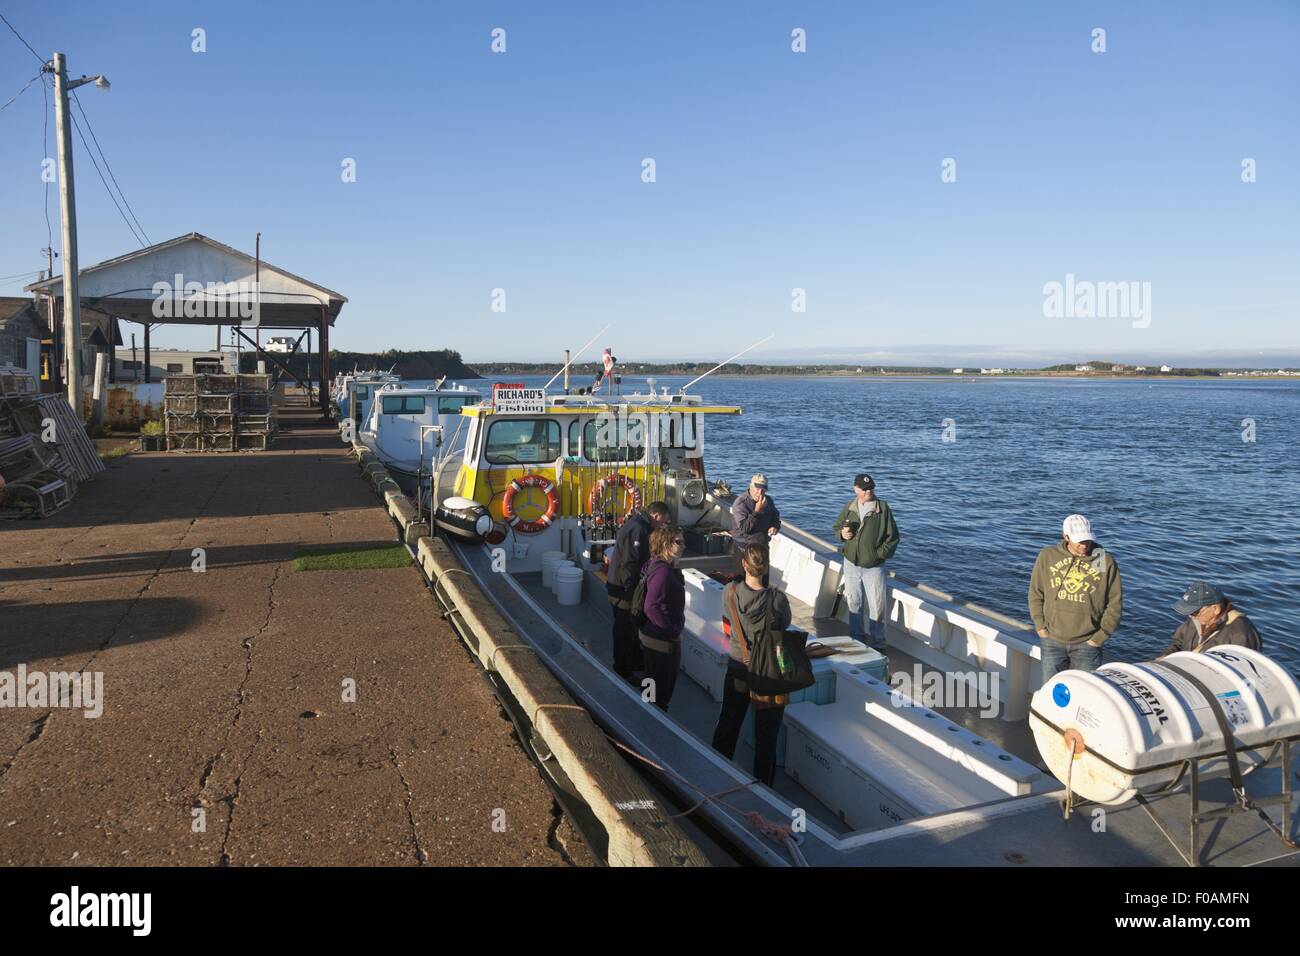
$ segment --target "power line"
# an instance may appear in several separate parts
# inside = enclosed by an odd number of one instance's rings
[[[7,108],[26,92],[30,85],[38,79],[42,77],[44,71],[42,70],[25,84],[23,88],[21,89],[2,106],[0,106],[0,112]]]
[[[147,246],[152,244],[125,196],[98,141],[88,117],[79,101],[76,91],[74,89],[72,96],[74,102],[82,117],[107,171],[123,203],[126,207],[140,234],[145,236]]]
[[[127,217],[104,176],[94,155],[81,130],[81,126],[76,120],[75,116],[69,113],[69,117],[81,140],[86,153],[117,210],[126,225],[142,248],[150,243],[145,242]]]
[[[25,39],[1,13],[0,18],[13,34],[15,35],[40,63],[44,64],[46,60],[38,54],[30,44]]]
[[[32,271],[6,276],[0,276],[0,281],[23,278],[28,276],[37,275],[41,270]]]

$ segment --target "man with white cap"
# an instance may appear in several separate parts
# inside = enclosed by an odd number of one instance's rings
[[[1122,583],[1116,560],[1095,540],[1089,520],[1084,515],[1072,514],[1063,521],[1063,540],[1040,551],[1031,576],[1028,596],[1029,612],[1041,641],[1044,680],[1066,669],[1093,671],[1101,664],[1101,647],[1119,626],[1122,614]]]
[[[754,543],[768,549],[770,539],[778,533],[781,527],[780,514],[773,499],[768,495],[768,482],[765,474],[759,473],[753,476],[746,493],[739,495],[733,504],[731,515],[733,546],[733,572],[742,578],[744,573],[741,563],[741,557],[746,547]],[[765,575],[764,584],[768,583]]]

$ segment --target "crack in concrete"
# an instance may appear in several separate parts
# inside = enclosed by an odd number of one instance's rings
[[[231,722],[221,749],[209,759],[198,781],[197,794],[192,803],[201,806],[205,801],[204,794],[215,768],[222,761],[234,738],[242,718],[247,700],[247,687],[254,670],[253,650],[256,640],[268,630],[276,607],[275,590],[282,572],[282,565],[277,564],[268,587],[267,611],[264,620],[256,633],[243,641],[245,671],[237,690],[237,698]],[[228,805],[227,825],[223,839],[219,865],[231,865],[227,845],[233,830],[235,807],[242,787],[242,768],[233,783],[233,792],[217,800]],[[260,729],[252,746],[238,765],[243,768],[252,757],[263,736]]]
[[[235,778],[232,793],[222,798],[221,802],[226,804],[228,809],[227,818],[218,861],[218,865],[224,867],[232,866],[233,862],[228,849],[230,839],[233,834],[236,807],[242,791],[242,779],[243,775],[242,771]],[[259,729],[258,734],[248,752],[241,763],[241,767],[246,765],[251,759],[262,739],[262,733]]]
[[[27,746],[39,740],[43,733],[47,722],[53,712],[48,710],[33,722],[32,727],[27,738],[19,746],[0,769],[0,777],[4,776],[17,760],[19,756]]]
[[[390,743],[388,748],[392,763],[397,772],[405,793],[405,809],[411,832],[411,841],[418,866],[427,863],[429,857],[427,852],[420,844],[417,824],[413,812],[413,793],[403,771],[394,745]]]

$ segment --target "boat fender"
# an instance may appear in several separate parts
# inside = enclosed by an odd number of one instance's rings
[[[435,521],[439,528],[448,533],[475,542],[482,540],[493,530],[494,523],[487,509],[479,503],[462,497],[450,497],[438,506],[435,512]]]

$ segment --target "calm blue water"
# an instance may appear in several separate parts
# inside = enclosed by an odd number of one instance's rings
[[[735,419],[711,418],[706,430],[706,466],[710,479],[726,479],[738,491],[755,470],[768,474],[774,499],[787,519],[826,538],[839,508],[852,496],[850,484],[857,470],[869,471],[894,511],[903,539],[892,568],[927,584],[1026,620],[1027,579],[1039,548],[1059,539],[1062,518],[1076,510],[1091,518],[1096,534],[1119,561],[1125,588],[1125,615],[1120,629],[1108,644],[1109,659],[1144,660],[1163,648],[1179,621],[1169,607],[1189,581],[1200,577],[1217,583],[1256,623],[1268,652],[1294,672],[1300,672],[1300,479],[1300,383],[1045,379],[713,378],[696,387],[709,401],[741,405],[745,414]],[[956,442],[941,441],[945,418],[955,420]],[[1256,442],[1241,440],[1246,417],[1255,420]],[[644,378],[625,377],[623,391],[643,390]],[[664,377],[660,383],[676,389],[684,380]]]

